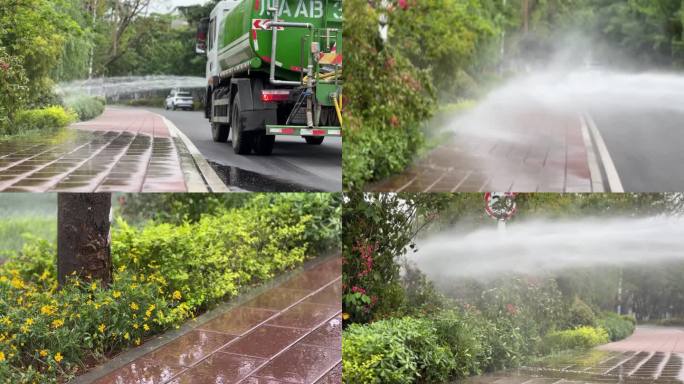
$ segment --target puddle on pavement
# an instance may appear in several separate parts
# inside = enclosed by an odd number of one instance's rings
[[[321,189],[314,189],[303,185],[282,180],[276,177],[245,170],[237,167],[224,165],[209,161],[209,163],[223,182],[228,186],[234,186],[252,192],[319,192],[324,191]]]

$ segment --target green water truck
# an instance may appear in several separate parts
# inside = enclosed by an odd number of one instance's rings
[[[326,136],[341,136],[342,80],[342,0],[222,0],[215,6],[208,19],[203,19],[198,28],[196,52],[207,55],[206,74],[207,78],[205,116],[210,120],[213,140],[217,142],[226,142],[230,136],[234,153],[268,155],[272,152],[276,135],[302,136],[309,145],[321,144]]]

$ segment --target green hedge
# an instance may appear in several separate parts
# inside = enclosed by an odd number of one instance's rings
[[[623,339],[627,337],[633,333],[637,322],[633,316],[622,315],[622,316],[612,312],[603,312],[597,320],[597,325],[601,327],[607,331],[611,341],[615,341]]]
[[[81,121],[89,120],[102,114],[105,107],[105,100],[100,97],[93,97],[85,95],[68,97],[64,102],[65,106],[76,113]]]
[[[401,319],[392,319],[380,321],[365,326],[356,324],[351,325],[344,332],[342,351],[343,357],[343,379],[345,383],[386,383],[407,384],[414,383],[419,377],[425,382],[444,382],[448,379],[454,359],[449,349],[442,345],[437,335],[437,330],[429,320],[406,317]]]
[[[343,333],[343,382],[348,383],[392,383],[443,382],[489,371],[517,366],[521,361],[526,346],[523,337],[509,319],[503,318],[496,321],[487,320],[477,313],[458,313],[454,311],[444,311],[433,316],[424,318],[404,317],[377,321],[367,325],[351,324]]]
[[[542,352],[547,353],[573,349],[586,349],[609,342],[610,338],[608,333],[605,329],[588,326],[584,326],[574,329],[557,331],[551,332],[543,338],[541,348]]]
[[[237,294],[240,288],[269,279],[278,272],[292,268],[317,252],[319,245],[328,242],[332,243],[339,233],[339,213],[334,212],[339,206],[335,200],[340,198],[329,194],[258,194],[244,208],[229,210],[216,216],[204,216],[194,223],[187,222],[177,225],[162,223],[149,225],[141,229],[133,228],[121,220],[113,236],[112,250],[118,264],[149,274],[158,273],[167,278],[171,290],[177,290],[187,295],[187,302],[191,308],[201,308],[225,297]]]
[[[27,110],[23,110],[16,113],[15,119],[5,131],[4,134],[15,134],[33,131],[51,132],[64,127],[73,122],[78,120],[77,114],[60,106],[52,106],[44,108]]]

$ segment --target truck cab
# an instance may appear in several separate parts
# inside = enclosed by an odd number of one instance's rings
[[[207,55],[206,74],[207,86],[206,91],[205,116],[210,120],[213,140],[219,142],[230,140],[234,151],[239,154],[269,155],[273,149],[276,135],[302,136],[311,145],[321,144],[326,136],[341,136],[342,82],[342,0],[221,0],[214,8],[208,17],[199,25],[196,52]]]

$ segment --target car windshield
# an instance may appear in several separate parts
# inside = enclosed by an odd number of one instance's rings
[[[178,91],[177,96],[182,97],[189,97],[190,95],[190,93],[188,92],[179,92]]]

